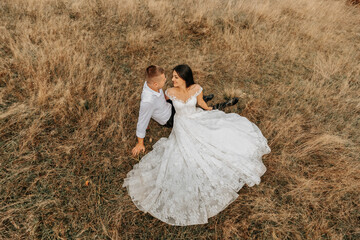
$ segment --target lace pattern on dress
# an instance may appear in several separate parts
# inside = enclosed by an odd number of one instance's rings
[[[169,95],[168,92],[168,88],[165,92],[166,96],[167,96],[172,100],[176,100],[181,102],[185,104],[190,101],[193,97],[197,97],[203,90],[204,89],[200,86],[199,85],[199,89],[191,96],[185,101],[184,101],[180,99],[175,96]]]

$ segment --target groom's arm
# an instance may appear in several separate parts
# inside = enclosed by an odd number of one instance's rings
[[[151,103],[145,102],[141,102],[140,105],[139,115],[137,125],[136,134],[137,138],[137,142],[136,146],[132,149],[132,155],[135,156],[139,154],[141,152],[145,152],[145,150],[144,139],[146,134],[146,130],[152,115],[153,111],[153,106]]]
[[[134,158],[136,156],[141,152],[145,152],[144,138],[140,138],[138,137],[137,139],[138,141],[136,145],[132,150],[132,154]]]

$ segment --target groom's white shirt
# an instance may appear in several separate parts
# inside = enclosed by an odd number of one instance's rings
[[[151,118],[152,118],[160,124],[163,125],[170,119],[171,115],[171,108],[172,108],[171,104],[166,101],[162,88],[159,93],[148,87],[147,82],[145,81],[142,92],[141,97],[140,107],[138,120],[137,125],[136,136],[140,138],[144,138],[146,134],[146,129],[148,125]]]

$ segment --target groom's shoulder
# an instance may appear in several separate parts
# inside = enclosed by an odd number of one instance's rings
[[[154,100],[154,95],[150,93],[147,91],[143,91],[141,95],[141,102],[143,102],[152,103]]]

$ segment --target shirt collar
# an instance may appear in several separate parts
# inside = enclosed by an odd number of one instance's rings
[[[148,86],[146,80],[144,84],[144,89],[154,95],[158,97],[161,95],[162,88],[161,90],[160,88],[160,92],[157,92],[153,90]]]

